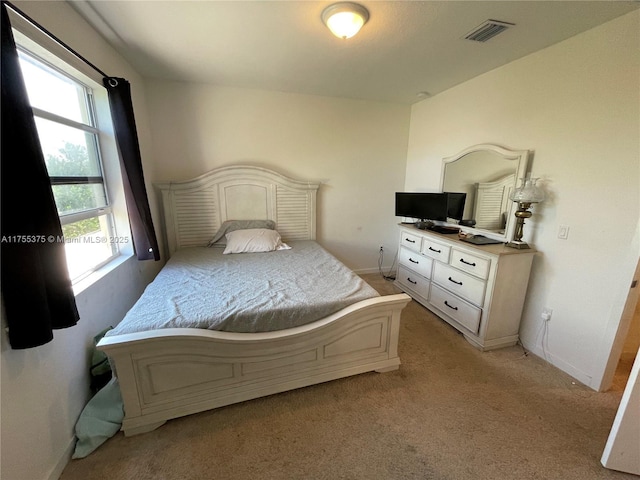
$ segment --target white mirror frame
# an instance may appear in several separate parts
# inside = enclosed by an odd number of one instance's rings
[[[490,144],[479,144],[467,148],[457,154],[443,159],[443,163],[441,175],[441,191],[444,191],[445,169],[446,165],[459,160],[469,154],[481,151],[488,151],[493,152],[508,160],[517,162],[515,183],[514,188],[517,188],[519,179],[524,178],[527,170],[530,152],[529,150],[513,150],[496,145]],[[515,220],[516,203],[512,201],[507,213],[506,226],[503,234],[488,230],[477,228],[457,225],[463,232],[485,236],[491,238],[505,242],[509,242],[512,238],[516,223]]]

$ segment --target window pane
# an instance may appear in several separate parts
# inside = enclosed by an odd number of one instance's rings
[[[41,109],[84,124],[91,125],[90,117],[85,98],[86,98],[85,89],[82,85],[59,73],[23,52],[19,52],[21,68],[31,105]]]
[[[72,223],[66,225],[62,225],[62,229],[64,237],[68,240],[77,238],[83,235],[94,234],[92,233],[100,232],[100,221],[98,217],[95,217]]]
[[[104,184],[79,184],[77,185],[53,185],[52,188],[59,216],[107,206]]]
[[[49,176],[102,176],[100,164],[97,152],[97,143],[95,134],[40,118],[36,116],[35,120]]]
[[[113,231],[110,215],[103,215],[65,225],[62,228],[65,239],[65,247],[69,272],[71,279],[76,280],[80,278],[85,274],[90,272],[97,266],[103,263],[118,253],[118,243],[113,242]]]

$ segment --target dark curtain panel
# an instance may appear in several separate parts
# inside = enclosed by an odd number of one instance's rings
[[[127,207],[134,246],[138,260],[160,260],[160,255],[149,206],[143,174],[142,164],[131,97],[131,91],[129,82],[123,78],[105,77],[103,83],[108,92],[111,113],[118,147]]]
[[[20,67],[6,7],[2,4],[1,35],[2,39],[1,62],[1,142],[0,176],[1,284],[11,347],[17,349],[36,347],[52,340],[52,330],[75,325],[79,318],[74,295],[66,264],[65,245],[52,191]]]

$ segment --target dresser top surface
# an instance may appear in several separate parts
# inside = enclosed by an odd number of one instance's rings
[[[460,240],[456,234],[443,234],[432,231],[419,229],[413,225],[400,224],[401,229],[414,234],[420,235],[458,247],[488,254],[500,256],[505,255],[512,255],[533,254],[537,252],[534,248],[522,249],[507,247],[504,243],[496,244],[478,245]]]

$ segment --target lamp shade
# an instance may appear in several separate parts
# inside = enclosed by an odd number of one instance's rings
[[[514,190],[510,196],[510,199],[516,202],[523,203],[538,203],[543,201],[545,197],[544,191],[536,185],[538,178],[527,178],[522,180],[522,185],[518,188]]]
[[[350,2],[342,2],[331,5],[324,10],[322,14],[322,20],[333,34],[338,37],[345,39],[353,37],[369,19],[369,14],[366,8],[358,4]]]

